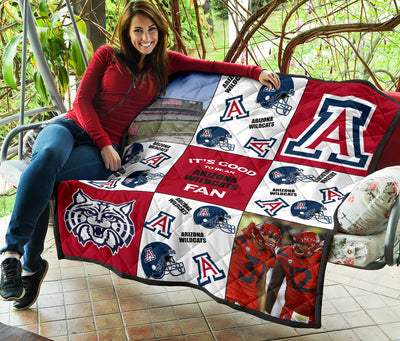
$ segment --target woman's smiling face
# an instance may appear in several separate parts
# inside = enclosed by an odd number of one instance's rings
[[[158,31],[157,27],[153,21],[148,17],[141,14],[137,14],[132,18],[129,33],[130,39],[133,45],[139,52],[143,57],[146,55],[151,54],[157,44],[158,40]]]

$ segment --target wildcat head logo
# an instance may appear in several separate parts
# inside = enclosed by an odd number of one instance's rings
[[[80,244],[85,246],[87,242],[91,242],[99,248],[108,247],[113,254],[116,254],[120,248],[124,246],[128,247],[135,233],[135,227],[133,222],[129,217],[134,205],[135,201],[118,204],[93,199],[80,189],[72,195],[73,202],[65,209],[64,220],[68,231],[73,233],[77,238]]]

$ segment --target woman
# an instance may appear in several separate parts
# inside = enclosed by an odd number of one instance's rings
[[[119,35],[120,48],[116,49],[110,46],[103,46],[95,53],[80,84],[72,109],[63,117],[43,129],[36,140],[30,165],[21,177],[14,208],[6,235],[6,245],[2,250],[4,259],[1,264],[0,296],[5,300],[14,300],[14,309],[20,310],[29,308],[36,300],[43,280],[48,268],[48,263],[40,257],[43,250],[49,215],[48,203],[51,197],[55,183],[70,179],[91,180],[105,179],[121,167],[121,161],[118,151],[118,145],[124,130],[142,109],[151,103],[156,95],[165,90],[169,75],[181,71],[199,71],[244,76],[256,79],[266,86],[280,88],[279,76],[255,66],[206,61],[192,58],[167,50],[168,28],[164,19],[152,3],[145,0],[137,0],[126,5],[118,22],[117,31]],[[21,278],[21,255],[24,273]]]

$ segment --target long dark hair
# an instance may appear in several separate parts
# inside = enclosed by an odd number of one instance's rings
[[[161,15],[159,11],[154,4],[146,0],[136,0],[126,4],[121,14],[117,24],[116,31],[118,35],[120,47],[116,54],[117,59],[130,70],[135,79],[139,78],[141,75],[148,76],[148,71],[150,66],[157,91],[164,91],[166,87],[168,79],[168,57],[167,53],[168,27],[166,21]],[[132,44],[130,39],[129,32],[132,19],[137,14],[141,14],[146,16],[154,22],[158,30],[158,42],[152,53],[145,56],[145,64],[143,70],[139,71],[139,63],[141,55]]]

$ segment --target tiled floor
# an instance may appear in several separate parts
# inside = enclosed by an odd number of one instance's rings
[[[334,340],[343,341],[352,340],[371,341],[400,340],[400,269],[396,267],[389,267],[376,271],[368,271],[328,264],[325,281],[322,325],[322,329],[297,329],[264,321],[215,302],[205,294],[193,288],[149,286],[120,278],[101,266],[83,262],[62,260],[57,259],[52,228],[49,228],[44,256],[50,262],[50,269],[44,283],[37,303],[30,310],[18,312],[12,310],[12,303],[0,301],[0,322],[29,330],[54,340],[84,341],[89,340],[225,340],[233,341],[240,340],[313,340],[317,341]],[[7,223],[5,219],[0,219],[1,244]]]

